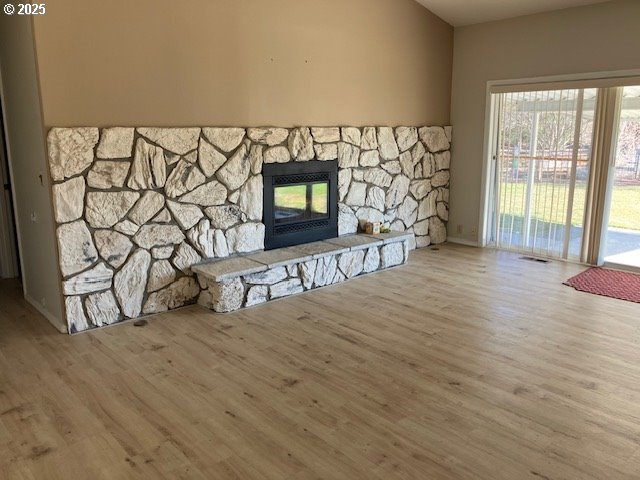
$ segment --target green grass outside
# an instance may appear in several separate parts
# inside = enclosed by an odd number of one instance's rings
[[[640,186],[616,186],[613,191],[609,227],[640,231]],[[532,217],[545,222],[561,224],[565,223],[564,215],[566,208],[565,202],[568,197],[568,190],[566,186],[556,187],[553,196],[562,200],[553,205],[553,210],[550,202],[544,203],[544,199],[550,197],[552,192],[551,184],[540,183],[535,185],[532,204],[533,208]],[[500,201],[501,213],[507,215],[524,216],[524,211],[526,188],[526,183],[503,183]],[[577,185],[574,194],[573,225],[581,225],[583,216],[586,190],[586,185]]]

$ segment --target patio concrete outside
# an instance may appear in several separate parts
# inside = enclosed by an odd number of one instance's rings
[[[561,256],[564,243],[564,225],[537,221],[537,229],[532,228],[528,247],[518,248],[523,245],[522,236],[522,229],[523,217],[513,217],[514,227],[510,238],[508,229],[503,230],[500,234],[499,245],[513,245],[517,250],[534,254],[538,251],[548,251],[558,252],[557,257]],[[605,245],[605,261],[620,264],[640,267],[640,231],[625,229],[609,228]],[[583,227],[572,226],[570,231],[569,254],[571,259],[579,259]],[[510,215],[503,215],[502,225],[509,225],[512,219]]]

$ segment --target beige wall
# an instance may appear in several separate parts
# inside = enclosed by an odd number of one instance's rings
[[[34,21],[46,126],[162,125],[167,126],[208,125],[340,125],[449,124],[453,29],[412,0],[88,0],[58,0],[47,7],[47,14]]]
[[[2,14],[0,18],[0,59],[7,138],[13,185],[15,194],[23,279],[25,294],[30,302],[40,310],[60,329],[66,329],[62,320],[62,300],[59,283],[50,190],[46,165],[44,136],[37,81],[31,20],[27,17],[9,16]]]
[[[612,2],[460,28],[455,30],[452,96],[452,111],[453,137],[451,175],[451,211],[449,235],[475,241],[470,228],[478,226],[484,139],[486,86],[489,80],[498,80],[569,74],[636,69],[640,69],[640,0]],[[456,234],[457,225],[463,225],[463,235]]]

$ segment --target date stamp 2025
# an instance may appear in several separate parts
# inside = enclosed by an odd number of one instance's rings
[[[5,3],[3,8],[3,12],[7,15],[44,15],[46,12],[46,4],[42,3],[18,3],[20,4]]]

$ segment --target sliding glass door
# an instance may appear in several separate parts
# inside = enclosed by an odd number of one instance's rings
[[[608,221],[605,225],[606,233],[603,256],[606,263],[620,266],[640,268],[640,86],[630,86],[623,89],[621,103],[617,120],[617,140],[609,172]]]
[[[494,172],[492,241],[497,247],[532,255],[556,258],[579,258],[581,253],[586,192],[589,176],[597,89],[564,89],[560,90],[532,91],[496,94],[497,116],[496,120],[497,132],[494,156]]]

